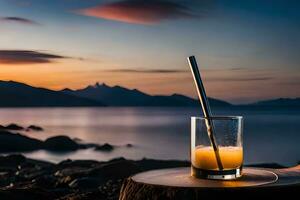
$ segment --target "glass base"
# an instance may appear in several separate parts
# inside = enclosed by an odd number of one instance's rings
[[[220,171],[214,170],[205,170],[197,168],[193,166],[191,166],[191,174],[193,177],[205,179],[224,180],[231,180],[239,178],[242,176],[242,165],[240,168],[229,170],[224,170]]]

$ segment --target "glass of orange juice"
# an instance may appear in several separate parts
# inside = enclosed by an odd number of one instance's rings
[[[243,158],[242,131],[243,133],[243,118],[240,116],[217,116],[213,117],[191,117],[191,175],[197,178],[215,179],[224,180],[229,180],[238,178],[242,176]],[[209,133],[213,134],[216,147],[213,147]],[[211,131],[208,131],[208,124],[212,126]]]

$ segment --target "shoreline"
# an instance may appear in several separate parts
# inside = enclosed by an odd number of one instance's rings
[[[111,199],[118,200],[119,193],[123,180],[132,175],[146,170],[188,166],[190,162],[184,161],[164,161],[148,159],[144,159],[135,161],[122,158],[118,158],[105,162],[90,160],[65,160],[56,164],[49,162],[27,158],[19,153],[14,155],[0,156],[0,199],[51,199],[96,199],[94,198],[86,198],[87,195],[97,196],[97,199]]]
[[[117,200],[119,197],[119,191],[124,180],[137,173],[150,170],[179,167],[190,167],[190,161],[145,159],[137,160],[130,160],[123,158],[117,158],[107,161],[83,160],[72,160],[68,159],[58,163],[54,163],[28,158],[20,154],[11,154],[6,156],[0,156],[0,199],[45,199],[75,199],[79,200],[96,199],[110,199]],[[277,164],[267,164],[251,165],[256,167],[281,168],[285,167]]]
[[[121,187],[124,180],[133,175],[144,171],[167,168],[184,167],[189,167],[191,163],[187,161],[171,160],[158,160],[152,159],[130,160],[123,158],[117,158],[107,161],[83,160],[72,160],[68,159],[58,163],[54,163],[28,158],[20,154],[11,154],[13,155],[0,156],[0,199],[41,199],[45,200],[56,199],[69,200],[73,199],[80,200],[105,199],[118,200]],[[280,168],[284,167],[277,164],[267,164],[251,165],[257,167]]]

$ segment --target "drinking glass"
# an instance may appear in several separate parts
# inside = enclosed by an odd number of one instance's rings
[[[214,179],[226,180],[229,179],[235,179],[242,176],[243,156],[242,134],[243,130],[243,118],[240,116],[215,116],[210,118],[202,117],[191,117],[191,175],[197,178]],[[213,136],[216,145],[214,149],[209,135],[211,132]]]

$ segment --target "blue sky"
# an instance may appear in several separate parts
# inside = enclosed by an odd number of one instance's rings
[[[198,58],[208,95],[237,103],[245,103],[263,99],[283,97],[300,97],[299,55],[300,45],[299,33],[300,29],[300,1],[260,0],[231,1],[191,0],[155,0],[151,1],[141,0],[98,1],[94,0],[0,0],[0,79],[21,81],[33,85],[56,89],[69,88],[81,88],[98,81],[113,85],[121,85],[131,88],[136,88],[152,94],[165,94],[180,93],[192,96],[196,95],[186,59],[188,55],[194,55]]]

